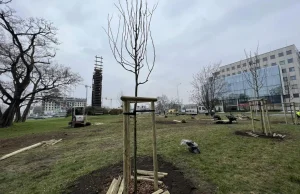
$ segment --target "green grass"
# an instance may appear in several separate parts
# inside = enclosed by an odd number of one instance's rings
[[[300,131],[299,126],[276,124],[272,124],[272,130],[288,134],[288,138],[282,142],[266,139],[241,137],[233,134],[235,130],[242,130],[251,129],[250,122],[243,122],[233,125],[198,124],[186,116],[181,116],[187,120],[187,124],[157,124],[157,134],[158,152],[164,159],[173,163],[183,171],[186,177],[190,178],[200,190],[205,192],[207,188],[212,188],[218,193],[300,193]],[[0,162],[0,193],[58,193],[64,190],[68,185],[79,177],[92,171],[122,160],[122,116],[100,116],[88,118],[93,122],[103,122],[103,125],[72,129],[66,128],[68,119],[51,119],[34,121],[18,124],[8,129],[0,129],[0,139],[26,136],[30,139],[30,134],[37,133],[51,134],[57,131],[65,131],[74,135],[53,146],[37,148],[20,154]],[[143,116],[138,119],[138,155],[152,155],[152,140],[151,121],[150,117]],[[195,140],[199,145],[201,150],[200,156],[189,153],[185,147],[179,145],[182,138]],[[167,120],[172,120],[175,118],[170,116]],[[161,117],[156,120],[166,120]]]

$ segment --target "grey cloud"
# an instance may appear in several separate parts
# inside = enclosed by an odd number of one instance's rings
[[[272,47],[274,49],[278,47],[285,46],[286,42],[300,47],[300,28],[296,25],[298,21],[297,17],[300,6],[300,2],[296,0],[280,1],[282,0],[266,1],[251,0],[245,1],[232,0],[228,1],[166,0],[160,0],[159,6],[154,14],[152,29],[154,39],[156,46],[157,59],[155,68],[148,83],[140,87],[140,96],[157,96],[163,93],[171,97],[176,97],[176,84],[182,83],[179,88],[180,98],[183,98],[186,104],[189,100],[190,83],[193,74],[200,70],[201,66],[221,61],[225,64],[239,60],[244,56],[243,52],[244,48],[255,47],[259,39],[262,52]],[[55,0],[51,1],[45,0],[26,0],[14,2],[13,7],[25,17],[36,16],[43,17],[54,22],[61,30],[59,36],[61,43],[57,58],[59,62],[70,66],[82,75],[85,84],[91,84],[94,60],[94,55],[102,55],[104,59],[104,75],[103,93],[104,97],[115,98],[122,89],[126,95],[132,95],[134,80],[131,74],[127,72],[114,60],[109,47],[107,37],[102,28],[107,26],[107,14],[116,13],[116,9],[112,6],[115,1],[99,1],[93,0],[87,1]],[[76,96],[84,97],[85,87],[76,87]]]

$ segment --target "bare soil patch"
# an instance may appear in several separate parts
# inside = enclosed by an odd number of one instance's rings
[[[50,132],[52,133],[36,134],[26,135],[24,136],[12,138],[4,139],[0,139],[0,155],[9,153],[10,152],[14,151],[21,148],[26,147],[39,142],[42,141],[44,141],[52,139],[63,139],[70,138],[70,134],[66,132]]]
[[[261,138],[274,139],[278,140],[282,140],[286,139],[279,136],[265,135],[264,133],[258,132],[253,133],[252,131],[235,131],[235,134],[238,135],[249,137],[253,137],[256,138],[248,133],[251,132],[253,134],[257,135],[256,139],[257,138]],[[282,135],[285,135],[286,137],[286,134],[279,133]]]
[[[64,193],[81,194],[94,194],[98,193],[102,194],[106,193],[113,179],[119,177],[117,176],[122,175],[123,162],[118,163],[95,171],[87,175],[83,176],[79,178],[73,183],[68,187]],[[168,173],[168,175],[162,179],[161,179],[166,186],[169,192],[173,194],[196,194],[201,193],[193,184],[190,180],[186,179],[181,171],[176,167],[171,164],[173,163],[165,162],[160,156],[158,159],[159,171]],[[145,156],[138,158],[137,163],[139,169],[148,170],[153,170],[152,157]],[[139,188],[139,193],[149,193],[149,191],[153,192],[153,187],[150,183],[140,182],[138,186]],[[205,193],[212,193],[212,191],[202,192]]]
[[[172,121],[168,121],[158,120],[157,119],[156,124],[177,124],[177,122]]]

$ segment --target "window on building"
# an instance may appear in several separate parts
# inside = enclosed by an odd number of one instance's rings
[[[269,58],[265,57],[264,56],[263,61],[267,61],[268,59]]]
[[[235,73],[232,73],[232,75],[235,75]]]
[[[283,81],[288,81],[287,77],[283,77]]]
[[[237,68],[241,68],[241,65],[237,65]]]
[[[238,74],[241,74],[241,71],[238,71]]]
[[[280,63],[279,61],[280,65],[285,65],[285,61],[280,61]]]
[[[247,70],[242,71],[245,72],[247,72]]]
[[[268,64],[265,64],[264,67],[268,67]]]
[[[290,67],[289,70],[289,72],[294,72],[295,70],[295,68],[294,67]]]
[[[282,73],[286,73],[287,72],[286,69],[282,69]]]
[[[230,76],[230,74],[227,74],[227,76]]]
[[[293,58],[289,59],[288,58],[288,63],[293,63]]]
[[[225,69],[222,69],[222,72],[225,72]]]
[[[228,71],[230,71],[230,68],[225,69]]]
[[[278,65],[275,63],[270,64],[273,66],[274,66]]]
[[[290,76],[290,80],[296,80],[296,76]]]
[[[288,55],[292,54],[292,50],[288,50],[287,52],[286,50],[286,55]]]
[[[298,85],[296,84],[294,84],[290,87],[293,89],[298,89]]]
[[[243,67],[246,67],[246,63],[245,64],[244,62]]]
[[[232,67],[232,70],[235,70],[235,67]]]
[[[295,98],[299,98],[299,93],[294,93],[293,96]]]
[[[271,55],[270,58],[271,59],[275,59],[275,55]]]
[[[225,78],[225,75],[221,76],[224,78]]]
[[[278,52],[278,57],[280,57],[284,56],[283,52],[279,53]]]

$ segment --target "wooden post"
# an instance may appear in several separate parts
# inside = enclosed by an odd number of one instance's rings
[[[252,102],[250,102],[249,105],[250,105],[251,119],[252,124],[253,132],[255,132],[254,120],[253,115],[253,111]]]
[[[265,107],[266,111],[267,124],[268,126],[269,132],[271,135],[270,124],[270,118],[268,112],[267,102],[265,105],[266,109]]]
[[[263,124],[263,128],[265,129],[263,129],[265,134],[267,135],[266,122],[264,121],[266,121],[265,117],[264,104],[263,100],[261,100],[260,103],[262,114]]]
[[[287,120],[286,111],[286,107],[284,103],[283,104],[283,108],[285,119],[286,124],[288,124]]]
[[[127,145],[128,153],[127,162],[128,166],[127,164],[128,179],[130,183],[131,177],[131,155],[130,140],[131,139],[130,132],[130,117],[128,114],[127,119]],[[127,112],[130,112],[130,102],[126,102],[127,104]]]
[[[123,174],[124,184],[124,188],[123,190],[124,194],[128,194],[129,192],[129,184],[130,178],[129,180],[130,175],[130,171],[128,171],[128,166],[131,164],[127,162],[130,160],[130,155],[128,143],[129,142],[128,137],[129,129],[128,127],[129,115],[125,114],[124,113],[128,113],[129,112],[128,109],[129,109],[127,101],[123,101],[123,137]],[[129,157],[129,160],[128,159]]]
[[[155,116],[155,112],[153,111],[152,114],[152,123],[153,139],[153,159],[154,175],[154,190],[158,190],[158,168],[157,157],[156,140],[156,125]],[[151,110],[154,110],[155,110],[155,106],[153,100],[151,103]]]

